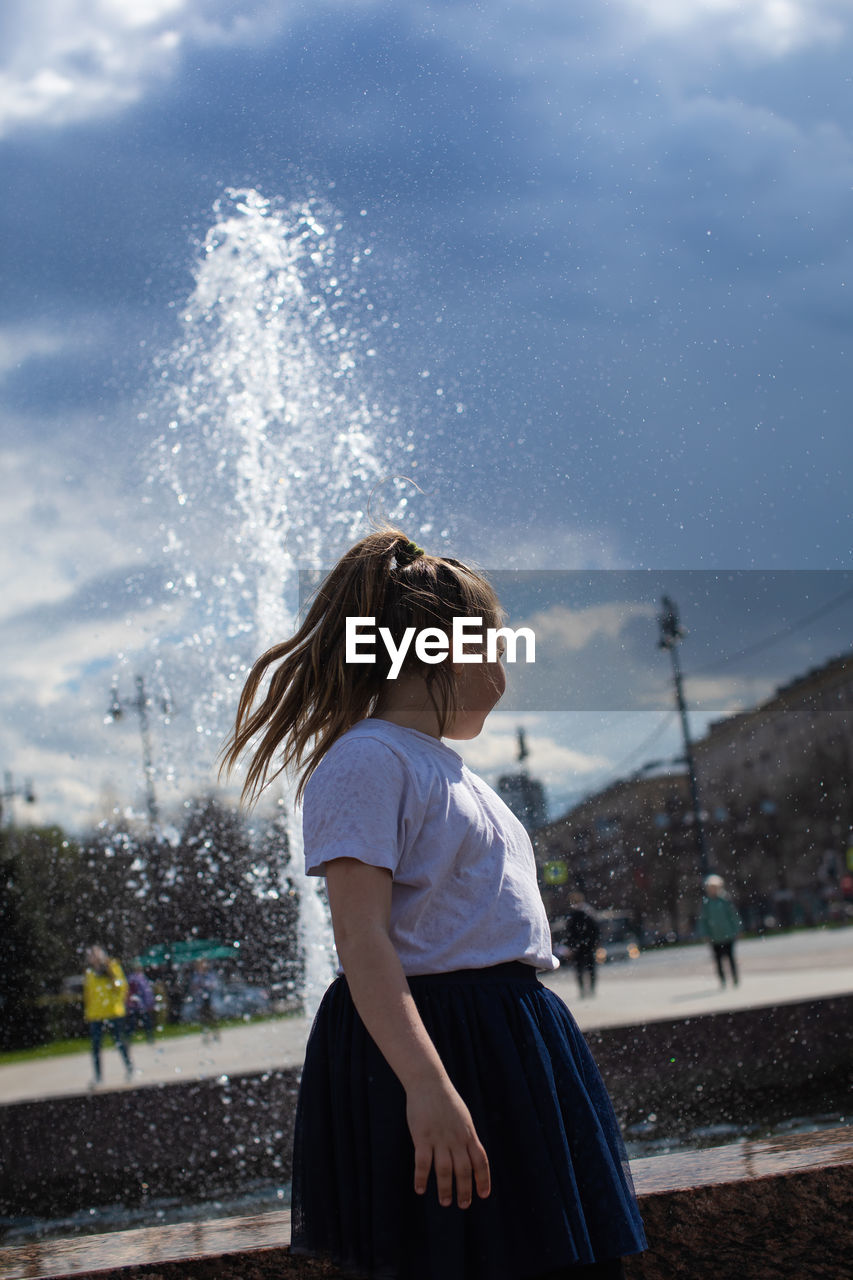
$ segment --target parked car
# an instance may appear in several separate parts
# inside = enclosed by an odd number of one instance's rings
[[[636,935],[631,927],[631,916],[629,912],[610,909],[594,912],[601,930],[599,943],[596,953],[596,960],[600,964],[616,961],[628,961],[636,959],[641,952]],[[551,921],[552,947],[555,955],[564,963],[571,963],[571,953],[563,941],[565,934],[567,916],[561,915]]]
[[[629,913],[617,910],[606,910],[596,913],[601,929],[601,935],[596,957],[598,963],[635,960],[640,956],[640,950],[635,933],[631,926],[631,917]]]
[[[219,1020],[257,1016],[271,1012],[271,1002],[269,992],[264,988],[238,981],[229,981],[221,984],[212,994],[211,1006],[214,1017]],[[200,1018],[199,998],[194,995],[188,995],[183,999],[180,1018],[182,1022],[198,1022]]]

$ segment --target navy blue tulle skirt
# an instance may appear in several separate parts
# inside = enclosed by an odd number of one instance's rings
[[[516,963],[408,979],[417,1007],[452,1081],[466,1103],[490,1162],[492,1193],[464,1210],[439,1205],[433,1176],[425,1196],[414,1193],[414,1152],[406,1121],[405,1093],[357,1014],[345,978],[339,977],[324,995],[307,1047],[295,1126],[292,1226],[292,1252],[328,1258],[349,1274],[381,1280],[526,1280],[574,1267],[607,1262],[647,1247],[624,1148],[609,1098],[589,1050],[568,1009],[527,964]]]

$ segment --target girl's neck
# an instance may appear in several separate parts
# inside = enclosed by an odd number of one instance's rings
[[[387,681],[385,689],[373,713],[374,718],[382,719],[406,728],[412,729],[438,739],[441,737],[437,711],[430,698],[425,680],[417,675],[401,675],[394,681]]]

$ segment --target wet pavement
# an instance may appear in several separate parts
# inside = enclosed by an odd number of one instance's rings
[[[583,1030],[642,1023],[837,996],[853,993],[853,926],[741,941],[736,948],[741,971],[740,986],[721,988],[706,945],[664,949],[642,954],[637,960],[600,966],[596,996],[579,1000],[572,970],[565,968],[544,979],[569,1005]],[[103,1053],[104,1091],[219,1076],[261,1072],[301,1064],[311,1020],[292,1017],[224,1029],[218,1041],[205,1042],[201,1034],[133,1045],[134,1079],[126,1083],[120,1058],[110,1042]],[[0,1067],[0,1104],[85,1093],[92,1076],[89,1054],[83,1052],[45,1060],[32,1060]]]

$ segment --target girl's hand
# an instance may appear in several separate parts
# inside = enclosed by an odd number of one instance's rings
[[[487,1156],[477,1136],[469,1110],[453,1086],[422,1021],[389,935],[392,878],[389,870],[340,857],[328,864],[326,879],[337,948],[355,1006],[374,1041],[406,1091],[407,1119],[415,1150],[415,1192],[425,1193],[430,1169],[434,1167],[440,1204],[452,1204],[454,1177],[459,1208],[467,1208],[472,1202],[472,1177],[481,1199],[491,1191]]]
[[[469,1110],[449,1080],[438,1084],[413,1090],[407,1098],[407,1119],[415,1150],[414,1188],[417,1194],[425,1194],[431,1167],[435,1169],[439,1202],[443,1206],[451,1206],[453,1199],[453,1185],[455,1180],[458,1208],[467,1209],[472,1201],[472,1179],[480,1198],[486,1198],[490,1192],[490,1173],[487,1155],[477,1136]]]

